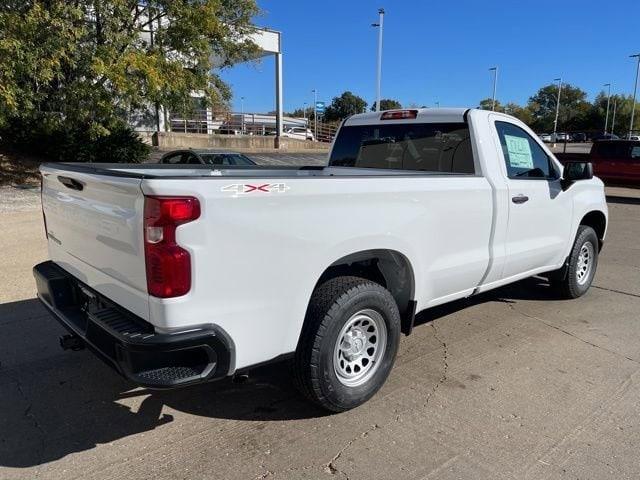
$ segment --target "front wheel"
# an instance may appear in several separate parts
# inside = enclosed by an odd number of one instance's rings
[[[576,237],[574,244],[569,256],[566,273],[562,278],[556,277],[552,275],[550,279],[553,286],[563,298],[577,298],[583,295],[590,287],[594,278],[598,262],[598,238],[594,230],[590,226],[580,225]]]
[[[386,289],[377,283],[358,277],[344,276],[329,280],[316,289],[310,301],[300,342],[295,355],[294,373],[297,386],[308,399],[328,410],[338,412],[348,410],[364,403],[376,393],[384,383],[394,363],[400,338],[400,315],[394,299]]]

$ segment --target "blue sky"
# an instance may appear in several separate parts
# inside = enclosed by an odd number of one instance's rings
[[[499,65],[498,98],[501,102],[523,103],[541,86],[560,76],[567,82],[582,87],[592,99],[607,83],[612,83],[612,92],[632,94],[635,71],[634,61],[629,55],[640,51],[640,0],[581,1],[465,0],[446,1],[418,0],[373,1],[357,0],[257,0],[264,13],[254,23],[283,32],[284,105],[287,112],[312,101],[312,88],[318,88],[319,100],[329,101],[344,90],[350,90],[372,103],[375,96],[377,30],[369,25],[377,19],[377,7],[385,8],[382,87],[382,97],[399,99],[403,104],[454,106],[476,106],[480,99],[491,96],[492,76],[489,67]],[[244,111],[266,111],[274,109],[274,63],[271,57],[256,63],[238,65],[223,72],[221,77],[231,84],[234,94],[233,109],[240,110],[240,96],[244,96]]]

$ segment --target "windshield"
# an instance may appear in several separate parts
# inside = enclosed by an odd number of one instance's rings
[[[345,126],[340,130],[332,151],[329,166],[335,166],[409,170],[473,174],[475,170],[468,125],[462,123],[400,123],[402,124],[368,125]]]
[[[254,165],[255,163],[247,157],[243,155],[239,154],[231,154],[219,153],[215,154],[201,153],[200,156],[206,164],[211,165],[244,165],[242,166]]]

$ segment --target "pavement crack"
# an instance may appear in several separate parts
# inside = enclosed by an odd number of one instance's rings
[[[329,462],[324,465],[324,471],[330,474],[335,475],[339,474],[343,476],[348,480],[349,478],[347,474],[339,469],[336,465],[336,463],[347,449],[348,449],[355,443],[359,440],[367,437],[373,431],[380,428],[378,424],[373,424],[370,428],[356,437],[353,438],[346,443],[332,458]]]
[[[612,289],[604,287],[593,285],[591,285],[591,287],[597,289],[620,294],[637,298],[640,298],[640,295],[615,289]]]
[[[445,340],[441,337],[437,328],[435,322],[431,322],[431,326],[434,332],[434,338],[441,344],[442,350],[442,373],[440,378],[436,384],[433,387],[431,391],[427,396],[425,401],[423,407],[427,406],[431,398],[435,393],[440,386],[447,380],[447,374],[449,366],[448,363],[448,359],[449,355],[448,350],[448,346]]]
[[[266,470],[266,471],[262,473],[255,477],[254,476],[254,480],[263,480],[269,477],[270,476],[275,475],[273,474],[275,473],[270,470]]]
[[[536,316],[523,312],[519,310],[511,303],[507,303],[508,307],[513,311],[527,318],[533,319],[538,321],[549,327],[561,332],[585,344],[602,350],[635,363],[640,365],[640,361],[625,355],[589,341],[582,338],[569,331],[562,328],[558,326],[552,324]]]

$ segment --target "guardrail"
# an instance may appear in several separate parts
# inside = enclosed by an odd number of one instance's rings
[[[249,135],[272,136],[276,135],[276,115],[271,113],[227,112],[216,112],[204,110],[197,110],[187,116],[171,115],[169,122],[169,127],[171,132],[186,133],[236,135]],[[324,142],[331,142],[337,131],[337,126],[332,124],[324,124],[319,118],[317,128],[314,121],[302,118],[283,116],[283,136],[296,139]]]

